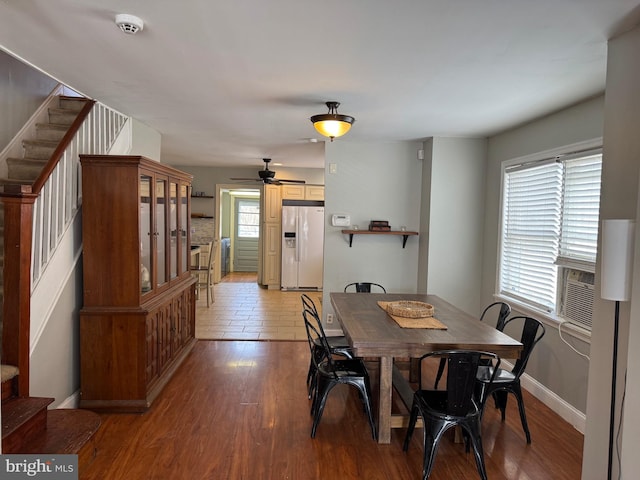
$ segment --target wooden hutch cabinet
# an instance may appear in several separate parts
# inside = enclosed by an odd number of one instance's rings
[[[191,175],[187,174],[140,156],[115,156],[81,155],[82,185],[84,305],[80,313],[81,390],[80,407],[99,411],[142,412],[148,408],[192,348],[195,342],[195,279],[190,273],[190,213]]]

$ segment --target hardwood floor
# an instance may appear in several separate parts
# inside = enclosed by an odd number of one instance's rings
[[[421,479],[422,462],[421,429],[416,430],[408,453],[401,452],[405,429],[393,430],[391,445],[380,445],[371,438],[369,426],[355,390],[339,385],[331,393],[315,439],[310,438],[311,421],[305,383],[309,352],[305,342],[275,341],[200,341],[146,414],[101,414],[103,423],[95,439],[96,457],[79,475],[79,479],[134,479],[191,480],[208,479],[243,480],[281,479],[300,480],[327,479],[353,480],[358,479]],[[505,424],[501,422],[498,411],[488,407],[483,423],[485,454],[489,479],[552,480],[580,479],[583,438],[578,432],[529,394],[525,399],[533,444],[526,445],[514,400],[510,400]],[[464,446],[446,438],[440,444],[431,480],[478,479],[473,454],[464,452]],[[372,377],[375,381],[375,365],[371,365]]]
[[[256,285],[255,274],[232,274],[215,286],[215,303],[208,309],[204,298],[198,301],[196,333],[197,338],[240,339],[246,341],[200,340],[147,414],[101,414],[102,425],[95,438],[96,454],[92,462],[78,474],[80,479],[245,480],[287,479],[291,480],[420,479],[422,467],[422,429],[416,429],[408,454],[402,451],[405,429],[393,430],[391,445],[380,445],[371,438],[369,426],[357,394],[347,386],[338,386],[331,392],[315,439],[310,439],[311,421],[305,383],[309,353],[300,312],[300,292],[284,292],[262,289]],[[572,480],[580,478],[583,436],[525,391],[526,406],[533,443],[526,445],[515,402],[510,399],[506,422],[502,423],[498,412],[491,407],[486,411],[483,426],[485,454],[489,479],[549,480]],[[478,479],[474,458],[449,436],[440,445],[431,480]],[[372,381],[377,382],[377,365],[369,363]],[[277,339],[306,341],[272,341]]]

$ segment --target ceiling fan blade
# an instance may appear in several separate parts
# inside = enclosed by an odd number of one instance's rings
[[[248,178],[243,178],[231,177],[230,180],[243,181],[262,181],[262,179]]]

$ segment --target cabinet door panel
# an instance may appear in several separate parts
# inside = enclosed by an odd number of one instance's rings
[[[280,223],[276,224],[265,224],[264,229],[265,237],[263,241],[264,254],[263,263],[263,283],[269,285],[279,285],[280,281],[280,254],[281,250],[280,233]]]
[[[282,191],[282,199],[297,199],[301,200],[305,198],[305,185],[284,185],[281,187]]]
[[[169,244],[170,266],[170,279],[176,278],[178,274],[178,251],[180,238],[179,229],[179,216],[178,185],[175,181],[169,181],[169,206],[168,210],[169,222]]]
[[[156,287],[164,286],[168,280],[168,276],[167,259],[168,255],[167,246],[167,209],[168,201],[167,182],[164,178],[156,179],[155,186],[155,229],[154,233],[156,244]]]
[[[140,231],[140,247],[141,291],[143,294],[151,291],[152,287],[153,266],[152,257],[153,238],[152,207],[152,177],[144,174],[140,176],[140,221],[139,225]]]
[[[158,334],[158,370],[161,374],[164,369],[171,359],[171,308],[172,302],[164,305],[157,310]]]
[[[158,376],[158,321],[156,312],[152,312],[146,319],[146,334],[145,338],[146,348],[146,384],[150,385]]]
[[[179,264],[179,273],[181,274],[187,272],[189,268],[189,249],[188,234],[190,227],[190,216],[189,205],[190,187],[184,183],[180,183],[179,194],[179,200],[180,204],[179,213],[180,232],[179,241],[179,256],[181,260]]]

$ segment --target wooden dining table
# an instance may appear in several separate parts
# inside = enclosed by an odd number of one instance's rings
[[[492,352],[503,358],[517,359],[523,346],[520,342],[497,330],[491,325],[465,312],[435,295],[423,294],[405,294],[343,293],[331,292],[330,299],[337,319],[356,356],[379,359],[378,442],[383,444],[391,442],[391,429],[407,426],[406,416],[392,415],[392,396],[394,387],[405,404],[410,408],[413,392],[408,381],[394,365],[394,358],[418,358],[431,351],[455,349],[478,350]],[[400,300],[417,301],[434,305],[433,316],[445,325],[447,329],[403,328],[378,305],[379,301],[387,302]]]

